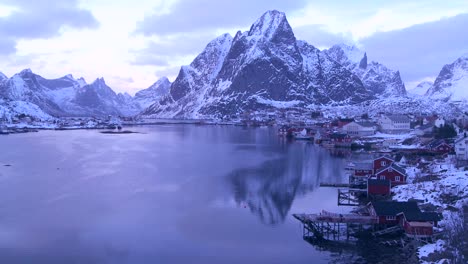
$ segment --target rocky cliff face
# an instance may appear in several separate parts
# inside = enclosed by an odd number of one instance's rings
[[[329,56],[336,61],[358,76],[366,88],[371,91],[374,96],[379,97],[398,96],[402,97],[406,96],[406,89],[398,71],[394,71],[379,63],[372,61],[368,63],[367,54],[356,47],[342,44],[338,45],[335,45],[329,49],[324,51]]]
[[[440,72],[434,83],[429,89],[426,94],[428,96],[435,99],[439,99],[455,101],[468,100],[468,54],[459,58],[452,63],[444,66]]]

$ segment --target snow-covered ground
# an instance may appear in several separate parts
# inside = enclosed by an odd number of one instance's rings
[[[453,230],[457,230],[455,226],[463,223],[461,218],[464,206],[468,206],[468,172],[461,168],[455,168],[455,163],[451,158],[447,158],[444,162],[436,163],[429,166],[429,171],[422,172],[421,170],[415,167],[408,167],[407,170],[409,183],[406,185],[397,186],[393,188],[394,195],[393,199],[399,201],[406,201],[410,199],[415,199],[422,200],[424,205],[431,205],[436,207],[438,211],[441,211],[443,215],[443,220],[439,222],[439,227],[437,230],[444,234],[443,238],[435,243],[425,245],[419,248],[419,257],[423,263],[443,263],[444,259],[438,259],[434,262],[434,257],[428,258],[431,253],[441,252],[446,249],[445,245],[448,243],[447,238],[455,235]],[[427,177],[425,182],[423,177]],[[443,257],[443,254],[438,255]]]

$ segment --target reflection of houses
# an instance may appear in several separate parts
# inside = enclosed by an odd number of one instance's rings
[[[343,126],[343,131],[347,134],[351,136],[367,136],[374,135],[376,130],[376,126],[374,123],[368,122],[352,122],[348,123]]]
[[[349,135],[340,133],[334,133],[329,136],[330,138],[330,143],[334,145],[336,147],[350,147],[351,145],[352,139]]]
[[[442,218],[440,214],[433,212],[422,212],[416,202],[407,202],[385,201],[380,201],[376,202],[368,203],[369,214],[372,216],[378,217],[378,223],[387,227],[392,226],[397,226],[404,230],[407,236],[414,237],[430,237],[433,233],[433,228]]]
[[[378,123],[382,132],[387,133],[406,133],[410,131],[410,120],[407,116],[403,115],[383,115],[378,119]]]

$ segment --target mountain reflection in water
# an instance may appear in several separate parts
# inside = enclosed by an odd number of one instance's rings
[[[287,215],[296,196],[300,195],[304,195],[318,187],[321,181],[334,182],[340,182],[343,178],[342,164],[343,160],[336,158],[332,158],[328,152],[311,144],[304,144],[300,142],[293,142],[283,144],[287,154],[280,158],[269,160],[257,167],[239,169],[232,172],[227,178],[232,184],[235,201],[240,206],[248,207],[253,213],[259,217],[262,223],[270,225],[275,225],[283,222]]]

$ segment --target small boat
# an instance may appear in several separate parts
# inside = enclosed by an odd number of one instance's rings
[[[313,138],[309,135],[307,134],[307,130],[305,129],[301,130],[300,132],[296,132],[295,135],[295,139],[298,140],[313,140]]]

